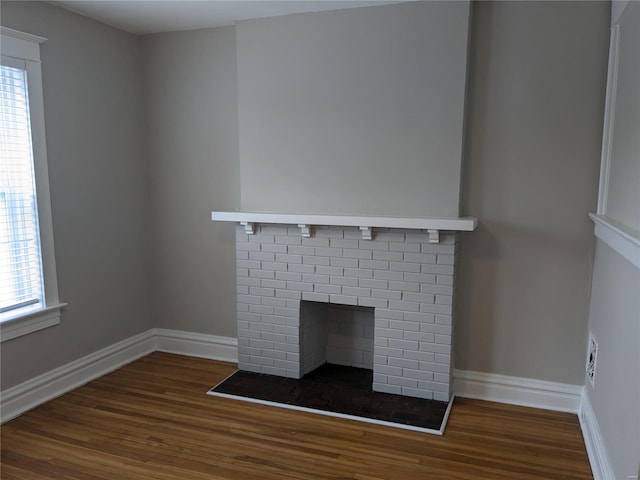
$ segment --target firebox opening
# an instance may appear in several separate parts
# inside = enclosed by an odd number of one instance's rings
[[[374,308],[310,301],[300,301],[300,346],[301,374],[304,375],[327,363],[373,370],[374,330]]]

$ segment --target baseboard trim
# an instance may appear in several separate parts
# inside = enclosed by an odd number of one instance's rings
[[[579,413],[583,386],[552,382],[471,371],[455,370],[452,389],[455,395],[461,397],[472,398],[497,402],[564,412]]]
[[[586,391],[582,397],[579,415],[579,419],[584,440],[593,475],[595,480],[615,480],[614,472],[610,463],[596,417],[587,395]]]
[[[237,363],[238,359],[237,339],[232,337],[227,337],[194,333],[190,332],[162,329],[154,329],[157,350],[164,352]]]
[[[89,382],[154,351],[155,347],[154,332],[150,330],[112,345],[5,390],[0,393],[0,422],[3,423],[16,417],[27,411]]]

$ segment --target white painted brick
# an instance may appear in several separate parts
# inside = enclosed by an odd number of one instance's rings
[[[259,234],[250,235],[248,239],[250,243],[256,243],[265,244],[274,243],[275,239],[274,235],[265,235],[261,234],[257,233]]]
[[[443,275],[453,275],[454,271],[454,267],[451,265],[441,265],[425,264],[421,264],[421,273],[427,273]]]
[[[250,260],[238,260],[235,265],[239,268],[255,269],[259,269],[261,268],[260,261]]]
[[[373,271],[368,269],[352,268],[345,268],[344,271],[344,276],[346,277],[369,278],[373,278]]]
[[[406,240],[404,240],[408,243],[417,243],[428,242],[428,233],[426,232],[414,232],[410,233],[406,233]],[[440,235],[440,239],[442,239],[444,235]]]
[[[437,262],[438,264],[449,265],[454,265],[455,258],[454,255],[448,255],[438,254],[437,257]]]
[[[374,355],[373,357],[374,363],[374,365],[386,365],[388,357],[383,355]]]
[[[279,236],[275,236],[275,242],[276,244],[287,245],[301,245],[301,238],[300,236],[294,237],[296,236],[281,235]]]
[[[269,323],[257,322],[259,323],[253,323],[250,325],[250,329],[262,332],[273,332],[274,326],[273,324]]]
[[[298,341],[293,341],[295,342],[291,343],[289,341],[290,338],[297,338],[296,334],[291,336],[287,335],[287,343],[274,343],[274,348],[280,350],[293,353],[299,353],[299,348]]]
[[[275,289],[271,288],[254,287],[250,287],[250,294],[253,295],[257,295],[262,296],[271,297],[275,295]]]
[[[302,274],[297,272],[283,272],[277,271],[275,275],[275,276],[277,280],[288,281],[301,281],[302,279]]]
[[[408,331],[404,331],[403,334],[405,340],[420,342],[426,342],[431,343],[435,342],[433,333],[416,332]]]
[[[436,364],[443,364],[447,366],[451,365],[450,364],[450,355],[448,354],[436,354],[435,360]]]
[[[404,272],[404,281],[422,284],[431,284],[435,286],[436,280],[436,275],[432,274],[425,274],[409,272]],[[424,292],[427,293],[429,292]]]
[[[276,290],[275,295],[277,296],[276,297],[288,299],[299,300],[301,297],[301,293],[300,291],[280,290]]]
[[[300,255],[284,254],[276,254],[275,256],[275,260],[279,262],[284,262],[290,264],[298,264],[302,263],[302,256]]]
[[[238,285],[236,288],[236,293],[239,294],[249,294],[249,287],[247,286]]]
[[[288,267],[288,271],[292,272],[303,273],[311,273],[311,274],[315,273],[315,265],[303,264],[289,264]]]
[[[374,349],[375,347],[375,346],[388,347],[388,338],[381,337],[378,337],[374,338]]]
[[[262,373],[262,369],[264,367],[260,365],[251,364],[253,363],[245,362],[247,363],[242,363],[241,368],[243,370],[256,373]]]
[[[299,367],[299,363],[285,360],[281,360],[277,359],[276,361],[275,359],[275,366],[280,368],[284,368],[288,369],[295,370]]]
[[[262,322],[269,323],[273,325],[273,331],[275,331],[276,327],[279,326],[285,326],[286,324],[286,317],[274,315],[262,315]],[[267,300],[272,300],[265,297],[264,296],[263,301]],[[275,311],[275,306],[274,309]]]
[[[299,314],[299,311],[295,309],[283,308],[275,308],[274,312],[276,316],[277,315],[285,317],[295,317],[297,318]]]
[[[329,294],[325,293],[311,292],[302,292],[302,300],[306,301],[323,302],[329,302]]]
[[[343,248],[319,247],[315,247],[315,255],[325,257],[343,257]]]
[[[389,281],[389,289],[397,291],[416,292],[420,292],[420,286],[418,283],[399,281]]]
[[[415,322],[426,323],[432,324],[435,320],[435,316],[433,314],[418,312],[404,312],[404,317],[403,317],[405,321]]]
[[[421,251],[424,253],[442,254],[451,255],[455,254],[455,246],[442,244],[441,243],[437,244],[425,243],[421,243]]]
[[[451,335],[452,331],[452,329],[450,325],[434,325],[434,332],[439,334],[446,335]]]
[[[297,335],[298,333],[298,328],[290,326],[284,325],[275,325],[274,328],[274,333],[278,333],[286,335]],[[281,348],[276,345],[277,350]]]
[[[358,259],[354,258],[330,258],[330,264],[332,267],[336,267],[357,268],[358,266]],[[340,274],[342,275],[342,271]]]
[[[376,309],[375,313],[376,317],[376,321],[379,319],[398,320],[403,320],[403,315],[401,311],[397,311],[388,309]]]
[[[332,238],[330,240],[330,247],[337,248],[346,248],[353,249],[358,247],[358,240],[354,239]]]
[[[249,258],[249,253],[248,251],[236,250],[236,259],[239,260],[248,260]]]
[[[389,264],[389,268],[391,271],[404,272],[408,272],[419,273],[421,268],[421,264],[417,263],[392,262],[391,262]]]
[[[312,256],[302,256],[303,264],[312,265],[321,265],[328,266],[330,265],[330,261],[328,257]]]
[[[397,252],[412,252],[416,253],[420,252],[420,244],[415,243],[395,242],[389,242],[389,250]]]
[[[271,341],[261,340],[255,339],[251,339],[250,342],[250,346],[256,348],[274,349],[274,343]]]
[[[297,353],[291,353],[287,352],[286,357],[287,360],[294,362],[299,362],[300,360],[300,355]]]
[[[260,337],[264,340],[279,342],[286,340],[286,335],[269,332],[262,332]],[[273,358],[281,358],[286,359],[286,352],[280,352],[276,350],[269,350],[263,349],[262,355]],[[279,352],[276,354],[267,355],[267,352]]]
[[[250,322],[255,322],[260,321],[260,315],[246,312],[240,312],[242,313],[238,313],[237,317],[239,321],[240,320]]]
[[[449,402],[450,398],[450,396],[448,392],[434,392],[433,395],[433,400],[447,402]]]
[[[241,303],[237,303],[237,305],[236,307],[238,312],[248,312],[249,310],[249,305]]]
[[[417,388],[418,384],[418,380],[404,377],[388,376],[388,385],[399,385],[405,387]]]
[[[447,315],[451,315],[452,311],[452,307],[447,305],[440,305],[425,303],[420,303],[420,312]]]
[[[342,286],[342,295],[361,297],[371,297],[371,289],[359,287]]]
[[[273,366],[274,362],[274,359],[260,356],[251,356],[250,359],[251,363],[266,366]]]
[[[428,390],[416,389],[408,387],[402,387],[402,395],[419,398],[430,400],[434,399],[433,398],[433,392]]]
[[[416,332],[420,331],[420,323],[394,319],[389,321],[389,327],[392,328],[401,330],[416,331]]]
[[[380,280],[399,281],[403,281],[404,277],[403,272],[387,271],[378,270],[374,270],[374,278]]]
[[[428,390],[432,390],[435,396],[435,392],[441,392],[445,393],[449,391],[449,385],[437,382],[422,381],[418,381],[418,387]]]
[[[415,253],[407,252],[404,255],[404,261],[407,262],[417,263],[434,264],[436,263],[436,254]]]
[[[402,292],[400,291],[384,290],[372,289],[371,294],[372,298],[377,298],[389,300],[401,300]]]
[[[448,384],[450,381],[450,375],[446,374],[439,373],[435,373],[433,377],[433,380],[437,382]]]
[[[426,352],[420,351],[417,352],[413,351],[404,351],[404,358],[410,359],[417,360],[421,362],[433,362],[434,360],[434,353],[430,352]],[[421,363],[420,369],[423,368]]]
[[[319,265],[317,266],[316,267],[316,274],[321,275],[325,275],[342,276],[343,274],[343,269],[342,267],[332,266],[327,266]],[[324,282],[327,283],[329,282]]]
[[[238,338],[238,343],[239,347],[249,347],[250,343],[250,340],[251,339],[239,337],[241,338]]]
[[[372,250],[367,250],[361,249],[343,249],[343,258],[360,259],[372,259]]]
[[[315,234],[317,237],[333,239],[341,239],[344,237],[344,233],[343,229],[339,229],[323,227],[316,227]]]
[[[237,294],[237,302],[239,303],[250,304],[259,305],[261,304],[261,300],[260,296],[254,295]]]
[[[260,244],[256,243],[242,242],[244,243],[236,243],[236,250],[241,251],[260,251]]]
[[[267,262],[263,261],[261,264],[261,268],[264,270],[283,271],[287,271],[287,264],[283,262]]]
[[[373,260],[394,261],[403,261],[403,252],[390,251],[375,250],[373,253]]]
[[[425,303],[434,303],[434,295],[430,294],[419,293],[407,292],[403,292],[403,300],[412,302]]]
[[[384,393],[396,394],[398,395],[402,394],[402,387],[400,386],[394,385],[390,385],[378,383],[373,383],[372,387],[373,391]]]
[[[406,311],[420,311],[421,304],[414,302],[401,301],[393,300],[389,300],[389,307],[390,309]]]
[[[380,280],[364,278],[358,278],[358,285],[365,288],[384,289],[388,289],[388,281],[384,280]]]
[[[245,278],[249,276],[249,269],[245,268],[236,268],[236,278]]]
[[[288,247],[288,249],[287,253],[291,254],[302,255],[314,255],[315,253],[315,247],[311,246],[299,246],[293,245]]]
[[[349,305],[357,305],[357,297],[353,296],[347,296],[343,295],[331,294],[330,297],[330,302],[333,303]]]
[[[379,241],[398,242],[404,242],[405,238],[405,232],[401,231],[376,231],[375,239]]]
[[[420,342],[420,351],[425,351],[435,353],[445,354],[449,354],[450,350],[450,345],[438,344],[428,343],[424,342]]]
[[[339,285],[328,285],[318,284],[314,286],[314,288],[315,292],[319,293],[330,294],[341,294],[342,292],[342,287]]]
[[[441,305],[445,305],[452,306],[452,296],[444,295],[436,295],[435,298],[435,303]]]
[[[265,288],[270,288],[285,289],[286,287],[286,282],[282,280],[262,279],[261,282],[261,286]]]
[[[329,279],[330,279],[329,275],[306,274],[303,274],[303,282],[309,283],[322,284],[329,284]]]
[[[451,325],[452,321],[452,319],[450,315],[436,315],[435,318],[435,323],[441,325]]]
[[[255,348],[246,346],[242,346],[242,351],[243,355],[248,355],[246,356],[253,355],[260,355],[262,350],[259,348]]]
[[[388,377],[386,374],[376,373],[374,371],[373,376],[373,382],[376,383],[387,383],[387,379]]]
[[[403,339],[403,333],[401,330],[385,328],[376,327],[375,330],[375,335],[379,337],[393,338],[398,339]]]
[[[275,253],[265,252],[249,252],[249,259],[251,260],[255,260],[269,262],[274,262],[275,260]]]
[[[403,353],[402,349],[398,349],[390,348],[379,346],[374,346],[374,355],[384,355],[389,357],[389,361],[393,358],[402,358]],[[403,366],[401,365],[395,365],[398,366]]]
[[[278,225],[271,225],[259,224],[259,233],[265,235],[274,235],[272,236],[280,235],[286,232],[286,226]]]
[[[354,287],[358,285],[358,278],[356,277],[346,277],[330,276],[330,284],[344,286],[352,286]]]
[[[451,296],[453,293],[453,287],[444,285],[421,284],[421,292],[424,293],[434,294],[441,295],[447,295]]]
[[[358,305],[361,306],[371,307],[378,308],[388,308],[388,300],[384,299],[377,298],[363,297],[358,297]]]
[[[266,243],[268,244],[262,245],[262,251],[264,252],[277,253],[287,253],[287,246],[285,245],[270,244]]]
[[[358,227],[345,227],[343,231],[344,231],[344,238],[347,239],[353,239],[358,240],[362,239],[362,233]]]
[[[429,371],[418,370],[414,369],[404,368],[402,371],[402,375],[407,376],[405,377],[411,378],[428,381],[434,381],[434,373]]]
[[[261,337],[261,333],[259,330],[247,329],[242,329],[238,328],[237,334],[238,338],[253,339],[260,339]],[[244,351],[244,348],[249,348],[247,347],[241,347]]]
[[[287,376],[286,371],[287,373],[286,369],[273,367],[274,366],[263,366],[262,368],[262,372],[260,373],[271,375],[284,377]]]
[[[254,278],[267,279],[274,279],[275,277],[275,273],[274,271],[266,270],[250,269],[249,272],[250,277]]]
[[[314,236],[316,237],[303,237],[302,240],[302,245],[304,245],[316,247],[329,247],[329,238],[325,238]]]
[[[437,275],[437,278],[436,283],[440,285],[445,285],[452,286],[454,281],[453,276],[447,275]]]
[[[384,270],[388,270],[389,266],[389,262],[380,260],[373,260],[359,259],[359,268],[369,269]]]
[[[376,240],[360,240],[358,248],[362,250],[389,250],[389,241],[380,241]]]
[[[390,356],[388,360],[388,365],[393,366],[404,368],[415,369],[420,369],[420,365],[419,361],[405,358]]]
[[[384,365],[377,365],[375,369],[377,371],[376,372],[387,375],[401,376],[402,374],[402,368],[400,367],[396,367]]]
[[[442,344],[451,345],[451,336],[449,335],[436,334],[435,337],[435,342],[439,344]]]
[[[400,348],[404,350],[419,351],[419,341],[412,341],[400,339],[395,339],[389,338],[389,348]]]

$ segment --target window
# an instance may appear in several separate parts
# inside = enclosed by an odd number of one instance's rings
[[[59,323],[62,305],[58,300],[50,206],[44,125],[41,71],[39,53],[43,38],[1,27],[0,96],[0,340],[4,341]]]

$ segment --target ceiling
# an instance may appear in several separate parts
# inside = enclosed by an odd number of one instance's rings
[[[331,0],[309,1],[303,0],[132,0],[51,0],[50,3],[128,32],[136,34],[144,34],[205,28],[233,24],[238,20],[284,15],[296,13],[332,10],[397,3],[397,1],[375,0],[371,1]]]

